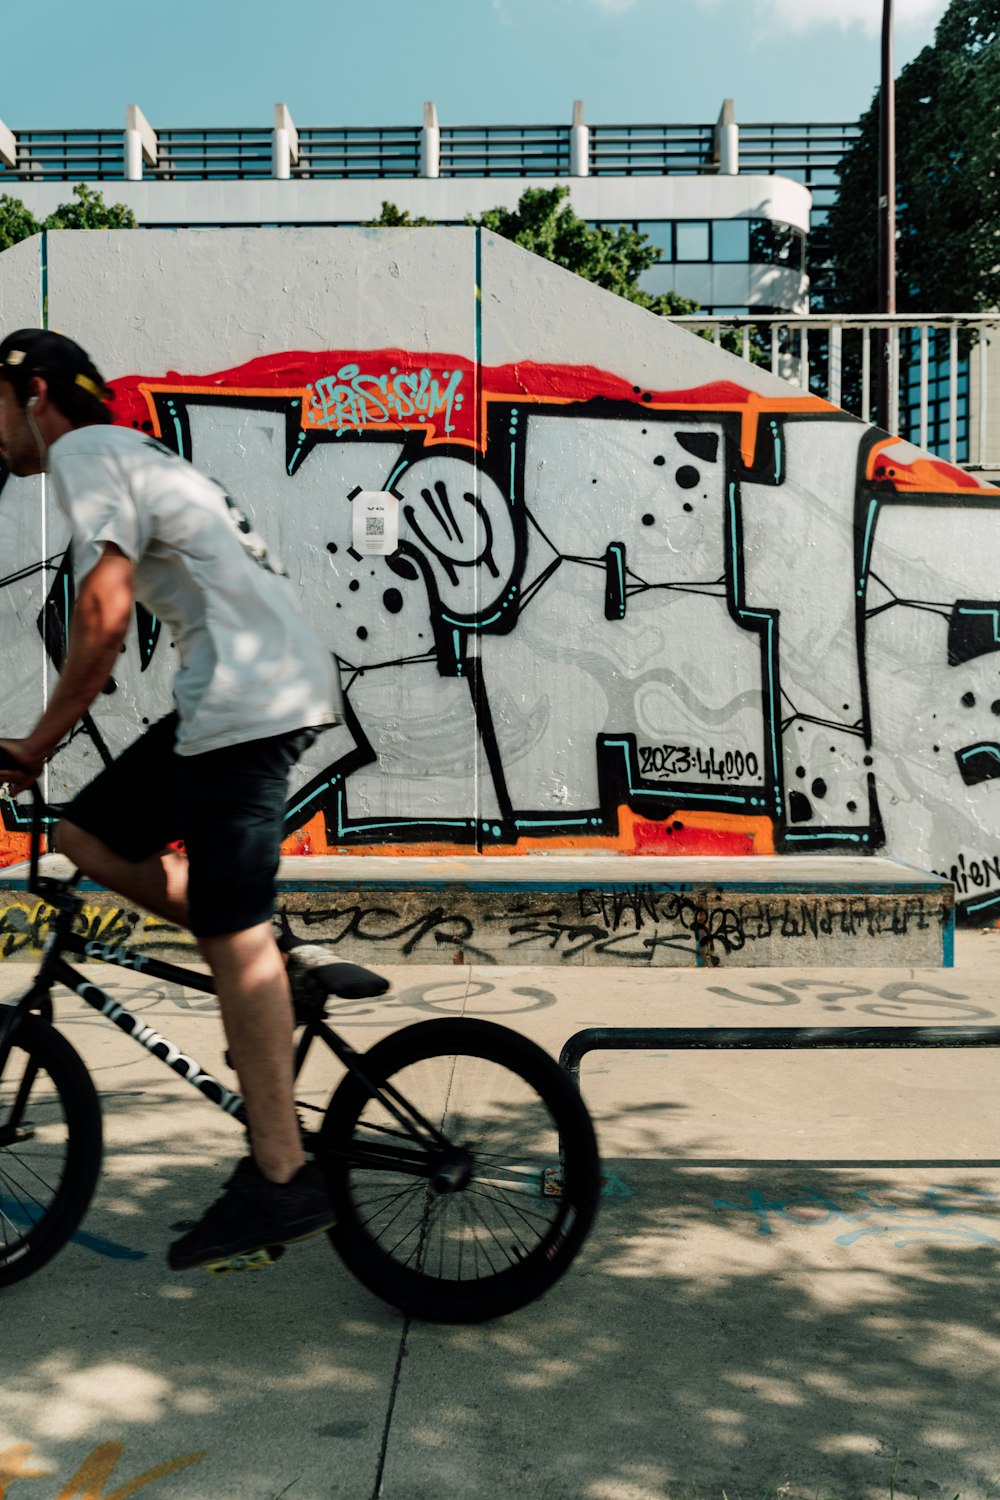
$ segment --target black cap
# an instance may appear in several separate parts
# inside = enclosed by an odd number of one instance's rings
[[[49,383],[76,386],[102,402],[107,402],[111,395],[101,375],[85,351],[71,339],[55,331],[38,329],[23,329],[8,335],[0,344],[0,375],[22,390],[31,376],[40,376]]]

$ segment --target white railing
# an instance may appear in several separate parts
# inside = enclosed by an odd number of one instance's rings
[[[795,385],[869,421],[877,421],[877,388],[880,362],[884,360],[888,382],[888,427],[923,448],[972,470],[1000,470],[1000,313],[975,314],[881,315],[820,314],[731,317],[694,315],[671,319],[760,364]],[[996,394],[991,401],[991,377]]]

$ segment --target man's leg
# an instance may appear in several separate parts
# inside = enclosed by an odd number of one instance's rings
[[[191,928],[214,976],[227,1038],[245,1102],[254,1156],[240,1163],[223,1193],[189,1232],[171,1246],[167,1258],[174,1270],[230,1259],[321,1232],[333,1222],[328,1193],[319,1167],[305,1163],[293,1092],[293,1012],[285,965],[271,926],[288,772],[302,748],[303,735],[280,736],[188,758],[174,755],[174,726],[169,719],[155,726],[76,798],[59,828],[58,847],[92,878],[172,922]],[[169,852],[156,853],[177,837],[184,837],[188,858]]]
[[[213,974],[232,1061],[238,1076],[247,1112],[254,1159],[262,1176],[275,1183],[288,1183],[305,1162],[294,1103],[293,1054],[293,1009],[284,958],[278,949],[270,921],[229,935],[199,939],[199,947]]]
[[[54,846],[87,876],[104,887],[125,897],[145,909],[181,927],[188,927],[188,860],[182,855],[168,849],[136,862],[124,858],[94,835],[64,818],[55,828],[53,838]]]
[[[293,1093],[293,1013],[284,957],[278,950],[270,921],[237,933],[199,940],[199,947],[214,977],[228,1046],[246,1105],[255,1161],[262,1175],[273,1182],[287,1182],[304,1163]],[[132,864],[95,836],[64,819],[56,828],[55,846],[91,879],[179,926],[188,927],[188,860],[171,850]]]

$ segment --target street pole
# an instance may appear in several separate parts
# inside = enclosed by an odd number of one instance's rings
[[[893,52],[893,0],[883,0],[881,64],[878,247],[879,311],[888,314],[896,313],[896,248],[895,107]],[[877,423],[884,430],[892,432],[896,426],[898,404],[893,375],[893,352],[895,340],[888,329],[880,342],[882,357],[878,364]]]

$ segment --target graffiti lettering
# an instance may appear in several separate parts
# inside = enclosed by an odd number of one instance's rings
[[[44,942],[56,913],[47,903],[28,897],[0,908],[0,956],[6,958],[23,951],[40,948]],[[108,946],[114,947],[128,939],[140,921],[140,913],[129,909],[100,907],[85,902],[74,919],[74,933],[86,939],[111,940]]]
[[[761,1189],[749,1189],[745,1201],[714,1199],[714,1207],[752,1216],[756,1221],[758,1236],[772,1236],[776,1222],[810,1227],[850,1226],[834,1237],[836,1243],[848,1247],[869,1236],[889,1236],[898,1248],[950,1239],[966,1243],[1000,1245],[1000,1196],[974,1186],[955,1189],[938,1187],[916,1188],[848,1189],[846,1205],[820,1190],[807,1186],[793,1191],[790,1196],[770,1196]],[[971,1215],[988,1220],[992,1233],[967,1220]],[[858,1210],[853,1199],[863,1206]]]
[[[937,872],[954,884],[959,895],[968,895],[970,891],[987,890],[1000,885],[1000,855],[992,856],[982,856],[978,859],[970,859],[967,865],[964,854],[959,854],[957,862],[946,872]]]
[[[803,1000],[814,999],[829,1011],[844,1012],[848,1002],[860,1001],[856,1008],[862,1013],[906,1018],[917,1012],[921,1023],[936,1019],[954,1023],[995,1018],[994,1011],[972,1002],[967,996],[924,982],[892,981],[875,990],[860,984],[809,978],[791,978],[780,984],[766,981],[750,981],[739,991],[731,987],[709,986],[709,992],[728,999],[755,1006],[782,1007],[801,1004]],[[814,995],[803,992],[816,991]]]
[[[754,779],[760,775],[760,763],[753,751],[717,751],[713,746],[704,751],[685,745],[638,745],[638,750],[641,773],[648,777],[663,777],[684,776],[695,771],[700,779],[733,782],[742,782],[747,778]]]
[[[886,853],[905,864],[951,872],[965,921],[1000,917],[1000,854],[1000,806],[992,792],[996,745],[994,560],[1000,540],[1000,495],[957,470],[890,448],[878,432],[797,394],[764,397],[732,387],[645,393],[608,371],[524,364],[478,369],[457,353],[345,352],[295,356],[295,391],[289,390],[289,360],[277,352],[212,380],[194,374],[116,381],[116,414],[171,444],[240,496],[264,533],[301,541],[292,567],[306,611],[342,664],[351,728],[324,740],[296,774],[287,834],[315,854],[390,846],[438,851],[592,848],[649,854]],[[697,904],[670,918],[681,931],[645,933],[669,944],[686,938],[724,955],[752,942],[847,933],[906,934],[941,916],[909,905],[848,905],[836,919],[805,903],[701,919]],[[168,706],[171,664],[149,621],[140,617],[117,674],[130,691],[100,704],[53,765],[67,787],[140,727],[121,718],[124,701],[148,719]],[[41,637],[57,668],[63,659],[71,582],[64,560],[21,556],[0,583],[11,599],[37,578]],[[392,555],[359,557],[352,547],[351,494],[388,488],[400,497],[398,547]],[[559,916],[558,947],[619,940],[618,930],[573,935]],[[38,671],[14,649],[10,693],[27,692]],[[25,834],[23,812],[5,810],[0,856]],[[377,941],[424,942],[420,928]],[[23,938],[0,925],[0,944]]]
[[[204,1451],[191,1452],[166,1460],[109,1493],[105,1489],[126,1449],[126,1445],[119,1442],[107,1442],[99,1445],[85,1458],[74,1474],[59,1492],[57,1500],[123,1500],[143,1489],[202,1460],[206,1456]],[[49,1470],[28,1466],[32,1445],[18,1442],[0,1451],[0,1500],[4,1500],[13,1481],[23,1479],[43,1479],[52,1476]]]
[[[305,426],[326,431],[341,431],[388,424],[398,425],[408,429],[412,423],[425,423],[443,415],[443,429],[447,434],[454,431],[453,415],[462,407],[462,370],[445,371],[439,376],[426,367],[418,370],[377,375],[363,372],[358,364],[345,364],[333,375],[315,381],[304,415]]]

